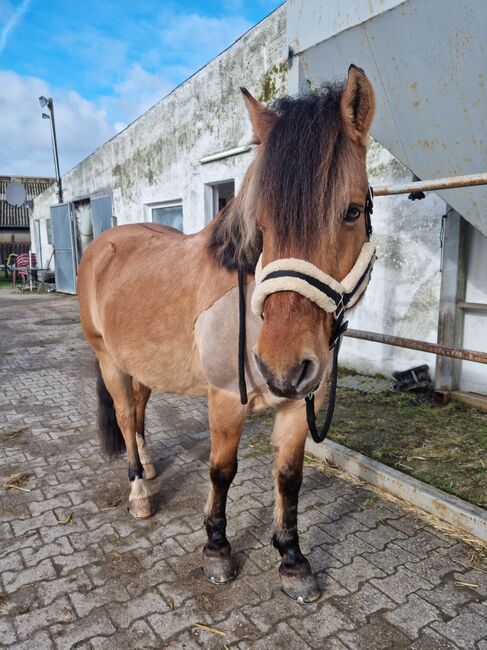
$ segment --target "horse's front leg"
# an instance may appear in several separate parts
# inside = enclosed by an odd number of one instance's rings
[[[275,464],[276,495],[274,523],[273,544],[280,554],[282,559],[279,569],[282,589],[291,598],[305,603],[317,600],[321,592],[316,579],[313,574],[309,563],[300,550],[297,524],[298,498],[303,476],[304,448],[306,437],[308,431],[303,404],[288,404],[282,406],[277,412],[273,435],[273,441],[278,449]]]
[[[208,539],[203,551],[204,559],[204,573],[213,583],[222,583],[234,579],[236,571],[231,559],[231,548],[226,536],[226,506],[228,490],[237,470],[237,452],[247,408],[241,405],[238,397],[226,391],[210,386],[209,391],[209,420],[211,432],[211,444],[210,471],[211,487],[207,507],[205,523]]]

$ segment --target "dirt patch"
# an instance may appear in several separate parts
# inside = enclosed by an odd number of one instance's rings
[[[68,325],[79,324],[80,320],[78,316],[73,316],[71,317],[67,316],[65,317],[53,318],[45,319],[34,322],[34,325],[39,326],[55,326]]]
[[[112,485],[104,490],[103,494],[97,496],[96,500],[98,505],[102,509],[114,508],[128,500],[128,490],[126,485]]]
[[[388,392],[369,394],[347,388],[339,388],[337,392],[337,405],[329,438],[335,441],[418,479],[464,499],[481,507],[487,507],[487,414],[456,402],[441,406],[434,403],[431,392],[416,394],[407,394]],[[324,414],[320,413],[319,421],[324,420]]]

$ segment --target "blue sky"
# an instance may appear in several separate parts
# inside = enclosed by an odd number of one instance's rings
[[[122,0],[0,0],[0,160],[0,174],[52,175],[52,161],[48,120],[42,120],[37,97],[42,94],[54,97],[62,173],[66,171],[107,139],[123,128],[150,106],[215,56],[280,4],[278,0],[224,0],[220,1]]]

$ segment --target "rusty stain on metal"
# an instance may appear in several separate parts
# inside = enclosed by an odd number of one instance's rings
[[[396,185],[389,185],[377,186],[373,188],[374,196],[385,196],[424,191],[433,191],[445,189],[450,189],[464,187],[469,187],[483,185],[487,185],[487,172],[482,173],[462,176],[455,176],[424,181],[419,181]]]
[[[487,353],[483,352],[441,345],[433,343],[378,333],[360,330],[350,329],[346,331],[345,336],[358,339],[371,341],[388,345],[412,349],[420,351],[432,353],[437,355],[465,360],[485,364],[487,364]]]

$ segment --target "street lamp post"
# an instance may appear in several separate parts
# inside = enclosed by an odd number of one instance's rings
[[[49,110],[50,116],[43,112],[42,117],[44,119],[50,119],[52,144],[54,160],[55,171],[58,188],[58,202],[63,204],[63,196],[62,183],[60,171],[59,162],[55,122],[53,102],[53,98],[47,98],[43,96],[38,98],[40,105],[43,109],[46,105]]]

